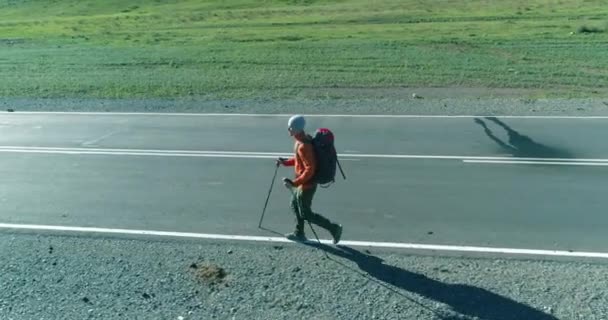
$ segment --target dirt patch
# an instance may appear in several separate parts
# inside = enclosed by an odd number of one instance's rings
[[[197,279],[207,283],[215,284],[222,283],[226,280],[227,273],[224,269],[216,265],[212,264],[208,264],[200,265],[193,263],[190,267],[190,269],[194,270],[194,273]]]

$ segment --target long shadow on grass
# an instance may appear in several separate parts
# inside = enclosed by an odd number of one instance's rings
[[[508,143],[495,136],[484,121],[476,117],[474,121],[483,128],[486,135],[492,140],[499,145],[502,149],[516,157],[547,158],[572,158],[573,156],[568,152],[564,150],[544,145],[535,141],[529,137],[521,134],[500,120],[495,117],[486,117],[485,119],[493,122],[504,129],[508,135]]]
[[[340,246],[334,247],[317,243],[308,242],[307,245],[322,249],[326,252],[336,256],[348,259],[356,263],[365,276],[369,276],[393,291],[400,294],[409,300],[418,304],[434,313],[443,319],[462,319],[461,316],[475,317],[486,320],[516,320],[524,319],[547,320],[556,320],[556,318],[526,305],[497,294],[482,288],[463,284],[449,284],[429,278],[423,275],[383,263],[383,260],[370,254],[365,254],[346,246]],[[428,307],[404,295],[399,289],[411,292],[432,300],[449,305],[459,316],[447,316]],[[343,266],[349,267],[335,260]],[[393,285],[397,290],[391,288]]]

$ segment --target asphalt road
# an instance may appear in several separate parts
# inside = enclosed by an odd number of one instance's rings
[[[344,240],[381,241],[587,251],[605,251],[608,201],[605,192],[608,175],[607,119],[483,118],[385,118],[311,117],[308,128],[329,127],[336,133],[338,151],[345,155],[342,164],[348,176],[327,189],[320,189],[313,206],[316,211],[344,224]],[[268,235],[268,231],[258,230],[257,225],[274,170],[273,153],[291,153],[293,144],[286,132],[286,117],[206,116],[1,114],[0,122],[0,223],[17,223],[251,235]],[[289,192],[278,183],[280,177],[293,175],[289,168],[280,168],[263,225],[282,234],[293,230],[293,219],[288,210]],[[480,163],[463,161],[485,159],[505,161],[534,157],[532,163]],[[322,238],[329,238],[328,234],[317,229]]]

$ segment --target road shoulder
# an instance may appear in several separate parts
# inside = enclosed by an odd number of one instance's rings
[[[572,261],[524,260],[511,258],[438,256],[407,254],[400,252],[329,246],[325,250],[300,244],[256,244],[192,240],[40,234],[5,231],[0,234],[0,282],[4,289],[0,294],[0,312],[7,319],[39,318],[58,319],[147,318],[152,314],[164,319],[232,318],[237,319],[443,319],[473,319],[604,319],[608,311],[608,295],[604,287],[608,280],[608,264],[602,261]]]
[[[425,89],[414,98],[406,94],[377,94],[330,97],[298,98],[279,100],[261,98],[241,100],[213,100],[192,98],[176,99],[42,99],[16,98],[0,98],[0,110],[11,110],[15,112],[32,111],[75,112],[155,112],[168,113],[172,112],[185,113],[249,113],[270,114],[285,113],[322,114],[394,114],[417,115],[473,115],[546,116],[608,116],[608,98],[541,99],[507,96],[465,95],[461,93],[451,96],[442,91]],[[402,90],[408,94],[414,90]]]

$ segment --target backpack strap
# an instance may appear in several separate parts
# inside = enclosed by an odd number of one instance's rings
[[[305,139],[302,140],[304,141],[300,141],[300,143],[305,144],[309,144],[313,145],[314,148],[313,140],[313,136],[312,138],[311,136],[307,134]]]

